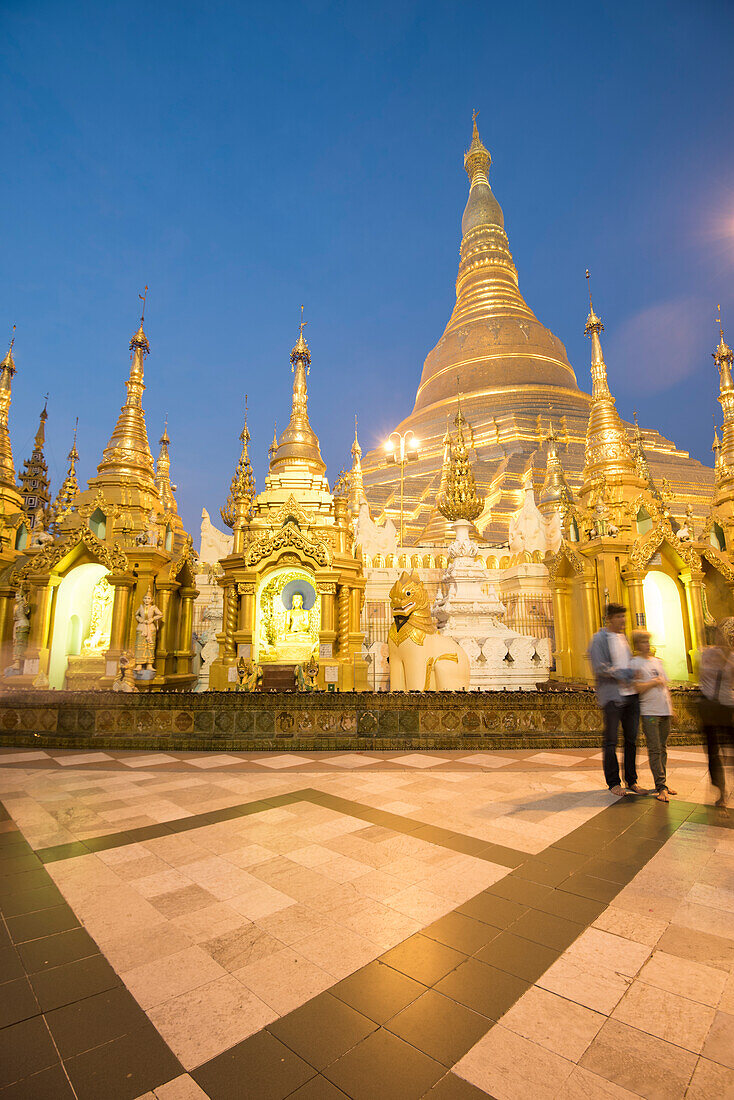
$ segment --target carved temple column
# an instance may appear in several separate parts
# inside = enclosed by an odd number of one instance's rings
[[[624,577],[628,593],[631,629],[645,629],[646,623],[643,583],[643,575],[639,573],[625,573]]]
[[[173,594],[179,586],[176,581],[160,581],[157,586],[155,597],[156,603],[162,613],[162,622],[158,631],[155,655],[155,668],[157,676],[164,677],[166,673],[166,661],[168,657],[176,648],[175,629],[176,625],[172,610],[172,598]]]
[[[338,594],[338,649],[339,655],[344,657],[348,656],[349,652],[350,616],[350,590],[348,586],[344,584],[339,587]]]
[[[15,591],[11,588],[3,585],[0,589],[0,669],[4,669],[12,663],[13,617]]]
[[[224,608],[223,623],[224,645],[224,660],[236,658],[235,634],[237,630],[239,614],[237,588],[233,581],[224,588]]]
[[[198,591],[195,587],[185,587],[180,589],[181,607],[176,653],[176,674],[181,675],[191,674],[191,662],[193,654],[192,644],[193,622],[193,607]]]
[[[25,659],[32,659],[38,657],[41,650],[46,647],[49,614],[52,594],[60,579],[56,578],[53,585],[52,578],[45,576],[30,579],[31,589],[30,602],[31,608],[30,627]]]
[[[121,654],[130,647],[129,629],[131,596],[135,583],[134,577],[127,574],[118,575],[110,574],[107,579],[109,584],[115,589],[111,627],[110,644],[106,657],[108,661],[118,661]]]
[[[690,569],[680,573],[680,578],[684,586],[689,620],[691,639],[691,651],[690,655],[692,660],[695,653],[705,646],[705,625],[703,595],[703,587],[704,575],[702,571]]]
[[[555,678],[568,678],[572,677],[571,643],[567,612],[570,592],[570,580],[563,578],[558,578],[552,582],[552,595],[554,619],[555,639],[554,654],[556,663]]]
[[[252,645],[255,626],[255,582],[246,581],[237,583],[237,589],[240,595],[239,625],[238,629],[244,643]]]
[[[321,620],[320,643],[329,643],[333,646],[337,638],[336,625],[336,580],[317,580],[317,591],[321,598]]]

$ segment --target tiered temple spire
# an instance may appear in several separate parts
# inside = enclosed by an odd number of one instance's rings
[[[245,522],[256,494],[255,479],[250,460],[248,447],[251,439],[247,423],[247,395],[245,395],[245,410],[244,425],[240,437],[242,444],[242,451],[231,483],[230,490],[225,506],[220,511],[221,516],[226,525],[233,528]]]
[[[538,498],[538,504],[539,510],[543,511],[551,506],[565,513],[573,501],[573,496],[567,482],[565,473],[557,450],[557,437],[552,420],[550,420],[548,433],[546,437],[547,446],[546,453],[546,472],[543,486]]]
[[[12,380],[16,372],[13,354],[13,349],[15,337],[15,326],[13,326],[13,333],[7,354],[0,364],[0,486],[4,489],[11,489],[16,492],[16,477],[9,431],[9,410],[11,402]]]
[[[78,418],[77,416],[74,430],[72,447],[67,456],[69,464],[66,476],[58,492],[52,511],[52,522],[57,525],[61,520],[71,513],[80,491],[76,471],[76,464],[79,458],[77,443]]]
[[[437,508],[447,520],[453,521],[462,520],[472,521],[479,516],[483,508],[483,502],[478,496],[465,439],[464,431],[468,426],[461,409],[461,400],[460,395],[457,400],[457,411],[454,421],[457,436],[451,443],[451,450],[445,488],[437,497]]]
[[[299,337],[291,353],[291,364],[294,377],[291,414],[289,422],[277,442],[277,451],[271,456],[270,473],[281,473],[285,467],[292,466],[305,467],[310,473],[323,476],[327,468],[320,454],[319,441],[310,424],[308,416],[308,398],[306,378],[310,373],[311,355],[303,333],[306,322],[301,320]]]
[[[352,458],[352,465],[350,475],[350,488],[349,503],[352,514],[358,514],[361,503],[366,502],[361,464],[362,449],[359,443],[357,431],[357,418],[355,414],[355,430],[354,439],[351,450]]]
[[[126,383],[127,396],[108,444],[103,453],[102,460],[98,466],[98,474],[90,482],[90,487],[103,489],[110,484],[132,486],[155,499],[157,495],[154,477],[154,465],[148,439],[142,402],[142,396],[145,389],[144,378],[144,360],[151,350],[143,327],[144,309],[139,328],[130,341],[131,365],[129,377]]]
[[[167,420],[164,424],[164,429],[159,441],[160,449],[155,468],[155,485],[161,506],[164,511],[173,514],[177,514],[177,505],[174,494],[174,488],[171,483],[170,476],[170,455],[169,451],[170,439],[167,430]]]
[[[28,518],[29,528],[34,529],[38,523],[45,526],[48,520],[51,496],[47,465],[44,454],[45,436],[45,425],[48,418],[47,397],[39,419],[39,425],[34,440],[34,448],[30,458],[24,460],[23,469],[19,476],[21,494],[23,498],[23,510]]]
[[[734,477],[734,382],[732,378],[732,365],[734,361],[734,354],[724,338],[723,328],[719,305],[719,314],[717,318],[720,334],[719,344],[713,354],[714,360],[719,370],[720,380],[720,391],[718,399],[721,405],[723,413],[722,436],[720,457],[725,477]]]
[[[602,321],[594,311],[589,284],[589,295],[590,309],[584,331],[591,340],[592,403],[587,427],[583,481],[580,493],[582,497],[587,496],[601,479],[617,482],[638,483],[638,477],[626,430],[616,409],[615,402],[608,385],[606,366],[601,346],[600,335],[604,328]],[[587,269],[586,276],[588,282],[589,274]]]

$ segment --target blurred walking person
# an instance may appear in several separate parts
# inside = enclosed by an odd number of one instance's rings
[[[712,784],[720,792],[715,805],[726,812],[726,781],[722,755],[722,745],[731,746],[734,741],[732,723],[732,708],[734,701],[732,690],[732,679],[734,675],[734,654],[731,649],[734,638],[734,619],[728,618],[715,626],[707,628],[707,638],[710,643],[701,651],[699,667],[699,684],[701,695],[699,709],[703,737],[707,748],[709,772]]]
[[[639,695],[641,722],[645,736],[649,763],[655,784],[656,796],[659,801],[668,802],[677,792],[669,787],[667,780],[667,743],[673,711],[668,681],[661,659],[652,656],[649,631],[635,630],[632,634],[632,644],[633,656],[631,664],[635,672],[635,684]]]
[[[590,643],[589,656],[594,671],[597,700],[604,717],[603,748],[603,767],[605,779],[610,791],[618,797],[628,793],[648,794],[637,782],[636,751],[639,722],[639,699],[635,685],[635,671],[632,665],[632,654],[625,634],[626,610],[621,604],[610,603],[606,609],[605,626],[595,634]],[[626,789],[621,786],[617,747],[618,731],[621,724],[624,742],[624,774]]]

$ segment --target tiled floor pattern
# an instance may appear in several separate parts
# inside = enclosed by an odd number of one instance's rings
[[[630,799],[618,806],[599,787],[597,754],[579,750],[536,761],[503,752],[506,764],[439,761],[428,768],[390,761],[346,769],[315,754],[284,769],[249,762],[203,766],[174,758],[134,768],[110,752],[105,761],[13,760],[0,774],[0,794],[24,835],[7,820],[0,839],[0,899],[6,936],[0,998],[8,1013],[0,1031],[0,1096],[221,1097],[464,1097],[661,1095],[734,1095],[731,970],[734,965],[733,836],[698,801],[706,796],[703,756],[689,749],[674,762],[679,790],[692,801],[663,807],[652,799]]]

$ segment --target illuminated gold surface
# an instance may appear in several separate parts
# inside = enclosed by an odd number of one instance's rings
[[[294,377],[291,416],[288,424],[277,442],[277,449],[270,461],[270,473],[278,473],[286,466],[296,463],[321,476],[325,473],[326,467],[320,454],[319,441],[310,424],[308,416],[308,398],[306,378],[310,374],[311,360],[310,351],[303,334],[303,329],[306,323],[302,321],[298,340],[291,352],[291,361]]]
[[[485,497],[485,508],[476,524],[491,544],[506,543],[510,518],[520,508],[527,483],[541,493],[546,475],[542,425],[551,415],[558,433],[557,448],[570,492],[578,493],[582,483],[591,397],[580,390],[561,341],[539,322],[521,294],[504,227],[504,218],[487,179],[491,160],[475,126],[464,163],[471,186],[463,221],[456,304],[442,337],[426,358],[412,413],[394,427],[402,433],[412,429],[421,440],[421,455],[404,479],[406,542],[440,541],[445,533],[444,521],[434,507],[444,468],[445,418],[461,382],[463,412],[473,426],[474,473],[478,494]],[[642,429],[650,470],[657,480],[665,476],[672,484],[682,512],[689,501],[699,521],[708,513],[714,473],[651,428]],[[383,451],[376,449],[362,457],[363,483],[375,520],[388,517],[397,525],[399,516],[400,472],[385,466]],[[617,418],[631,448],[630,425]],[[623,437],[616,435],[616,445],[623,447]]]
[[[475,481],[470,462],[464,434],[467,423],[461,411],[460,397],[454,422],[456,429],[456,438],[450,441],[446,453],[448,460],[448,465],[442,478],[445,487],[438,493],[436,502],[439,511],[448,521],[465,520],[472,521],[478,517],[483,508],[483,502],[477,495]]]
[[[16,489],[15,471],[9,429],[9,412],[12,394],[12,380],[16,372],[13,354],[14,336],[6,355],[0,364],[0,497],[3,512],[12,512],[20,509],[21,498]]]
[[[75,426],[72,447],[67,457],[69,464],[66,476],[57,494],[52,511],[52,522],[57,523],[65,517],[70,514],[79,494],[79,486],[76,471],[76,463],[80,457],[77,448],[77,439],[78,417]]]

